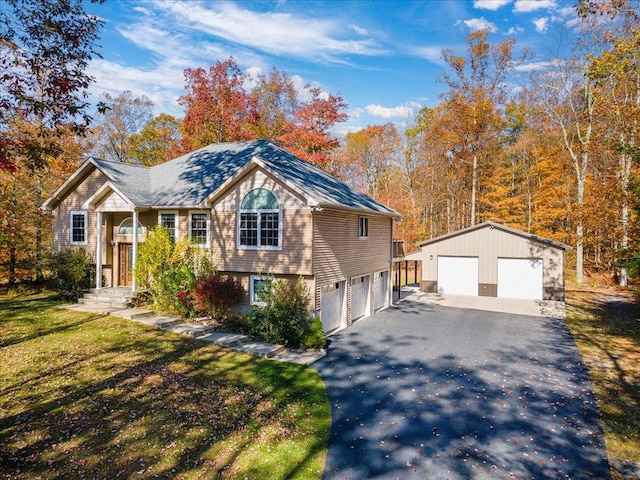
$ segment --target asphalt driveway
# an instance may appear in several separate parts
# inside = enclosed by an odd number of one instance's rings
[[[464,309],[421,303],[408,299],[394,307],[363,320],[332,337],[327,356],[314,364],[324,379],[332,406],[332,424],[324,475],[325,479],[485,479],[608,478],[608,467],[592,387],[573,341],[564,323],[559,320]]]

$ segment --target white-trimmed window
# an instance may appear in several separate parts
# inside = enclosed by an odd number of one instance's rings
[[[368,217],[361,216],[359,217],[358,218],[358,237],[360,238],[364,238],[368,237],[369,233],[369,221]]]
[[[158,225],[162,226],[168,231],[170,238],[174,241],[176,241],[178,237],[178,233],[179,229],[178,224],[178,212],[174,211],[161,211],[158,215]]]
[[[250,305],[259,305],[265,305],[264,294],[265,289],[270,288],[274,279],[270,276],[252,275],[250,277]]]
[[[189,211],[189,239],[196,245],[205,247],[209,245],[210,215],[208,211]]]
[[[120,224],[117,231],[117,235],[122,236],[133,236],[133,217],[126,217]],[[138,235],[140,236],[145,235],[145,230],[139,220],[138,222]]]
[[[240,248],[253,249],[280,249],[282,234],[282,214],[278,200],[272,192],[266,189],[259,188],[253,190],[246,194],[240,206],[238,226],[238,244]]]
[[[87,240],[88,216],[87,211],[70,211],[70,235],[69,242],[73,245],[87,245]]]

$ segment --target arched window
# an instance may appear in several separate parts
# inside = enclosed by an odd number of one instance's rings
[[[132,217],[128,217],[121,222],[119,226],[117,231],[117,235],[129,236],[133,236],[133,221]],[[144,228],[140,222],[138,222],[138,235],[144,235],[145,233]]]
[[[253,190],[246,194],[241,204],[240,210],[239,233],[238,231],[239,245],[246,248],[279,248],[281,235],[281,213],[279,203],[276,197],[271,191],[261,188]]]

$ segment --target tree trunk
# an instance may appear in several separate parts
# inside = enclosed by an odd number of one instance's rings
[[[628,247],[628,235],[629,213],[629,205],[628,198],[629,182],[631,166],[631,155],[621,154],[620,163],[620,177],[622,198],[621,213],[621,226],[622,232],[621,245],[622,249],[625,254]],[[620,277],[620,286],[626,287],[628,282],[628,275],[626,266],[624,264],[621,266]]]
[[[475,225],[476,221],[476,197],[477,189],[478,167],[478,162],[477,155],[475,154],[473,155],[472,178],[472,184],[471,207],[471,226]]]

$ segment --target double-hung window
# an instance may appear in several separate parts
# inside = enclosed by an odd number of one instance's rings
[[[175,242],[177,239],[177,212],[160,212],[158,218],[158,224],[166,229],[171,239]]]
[[[209,239],[209,213],[201,211],[189,212],[189,238],[196,246],[207,246]]]
[[[70,244],[75,245],[83,245],[87,244],[87,230],[88,226],[87,217],[87,211],[72,211],[70,214]]]
[[[238,243],[241,248],[250,248],[279,249],[281,246],[281,213],[279,204],[277,198],[270,190],[259,188],[251,191],[245,196],[242,202],[239,214],[238,231]]]

